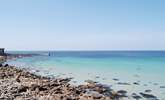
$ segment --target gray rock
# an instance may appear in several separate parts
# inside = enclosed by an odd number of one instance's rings
[[[140,96],[141,94],[144,98],[151,99],[157,99],[157,97],[151,94],[142,93],[141,91]]]

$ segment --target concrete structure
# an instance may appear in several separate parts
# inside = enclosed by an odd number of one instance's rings
[[[4,48],[0,48],[0,55],[5,55],[4,50]]]
[[[0,48],[0,64],[6,61],[6,57],[7,59],[5,52],[4,53],[4,48]]]

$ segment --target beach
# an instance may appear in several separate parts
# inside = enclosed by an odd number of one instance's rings
[[[24,69],[20,69],[13,66],[9,66],[8,64],[4,65],[0,65],[0,90],[1,96],[0,94],[0,99],[5,100],[115,100],[132,99],[130,98],[137,100],[143,98],[135,93],[130,97],[127,96],[127,91],[125,90],[115,91],[109,87],[106,86],[98,83],[91,80],[86,81],[87,83],[88,84],[76,86],[69,84],[70,78],[60,79],[62,78],[57,79],[53,78],[39,76],[29,72]],[[151,94],[141,93],[140,93],[144,98],[148,99],[157,100],[157,97]],[[120,83],[123,84],[125,83]]]
[[[27,71],[22,69],[19,69],[13,66],[10,66],[6,64],[6,65],[3,66],[2,64],[0,67],[0,90],[1,96],[0,94],[0,99],[5,100],[118,100],[118,99],[123,97],[127,97],[124,91],[120,91],[116,92],[111,89],[108,87],[96,83],[92,81],[88,81],[86,85],[84,85],[74,86],[68,83],[71,79],[72,78],[60,79],[53,79],[46,77],[38,76]]]
[[[96,59],[92,58],[88,53],[88,60],[87,58],[83,58],[85,54],[83,54],[83,57],[61,57],[61,53],[59,58],[57,52],[55,57],[42,55],[24,56],[18,58],[12,59],[11,59],[5,63],[10,65],[6,68],[12,70],[14,69],[28,72],[35,76],[40,77],[44,77],[43,79],[41,78],[37,78],[37,80],[49,80],[48,84],[50,81],[55,80],[68,79],[67,84],[74,87],[79,89],[81,86],[85,86],[87,88],[83,88],[81,92],[86,90],[85,95],[89,95],[84,97],[78,93],[77,96],[75,96],[73,100],[80,100],[80,96],[84,100],[100,100],[102,97],[102,100],[156,100],[161,99],[159,100],[164,100],[164,96],[163,94],[164,90],[163,77],[162,77],[158,75],[159,79],[163,79],[162,80],[158,80],[151,76],[154,76],[154,74],[146,74],[150,76],[148,78],[145,74],[142,74],[142,67],[137,67],[137,68],[132,66],[133,65],[131,62],[132,69],[135,68],[135,71],[130,71],[131,70],[128,64],[126,64],[129,69],[129,74],[123,71],[115,69],[109,69],[109,67],[104,67],[104,66],[113,61],[114,64],[114,57],[111,61],[110,58],[100,58],[101,55],[99,53],[99,58]],[[97,91],[94,91],[94,95],[92,91],[97,89],[94,88],[98,88],[97,85],[102,87],[101,88],[101,89],[106,88],[106,93],[101,93]],[[124,62],[124,63],[121,63],[123,66],[125,62],[127,62],[123,58],[119,60],[117,57],[117,63]],[[103,96],[99,99],[92,96],[93,97],[87,97],[91,95],[91,91],[93,95],[98,96],[102,95]],[[159,57],[158,58],[151,60],[158,62],[155,64],[159,65],[158,61],[162,62]],[[139,63],[143,64],[144,60],[142,63],[141,60],[142,59],[140,56],[140,62],[137,62],[137,59],[135,59],[137,63],[135,64],[139,64]],[[49,90],[49,86],[47,86],[47,92],[50,91],[54,91],[50,89]],[[51,100],[57,100],[55,99],[58,97],[51,96],[49,97],[55,98]],[[151,59],[145,61],[145,63],[149,61],[149,64]],[[92,88],[87,86],[90,85],[90,87],[92,83],[93,90]],[[1,71],[7,73],[9,73],[4,70]],[[36,98],[43,97],[40,95]],[[14,73],[16,77],[18,73]],[[32,87],[28,85],[28,89]],[[23,75],[23,78],[20,79],[24,79],[26,79]],[[45,93],[46,97],[42,98],[46,98],[48,96]],[[115,65],[117,68],[119,64]],[[66,95],[65,93],[61,93],[61,94]],[[132,63],[135,60],[131,60]],[[2,69],[5,69],[5,67],[2,67]],[[70,97],[73,94],[69,94]],[[145,72],[150,70],[148,69],[149,70],[145,70]],[[64,100],[62,99],[57,99],[58,100]],[[77,55],[72,53],[72,55]],[[14,66],[15,67],[10,67],[10,66]],[[24,84],[24,80],[23,80],[23,84]],[[38,93],[42,91],[38,91]],[[27,81],[30,82],[31,84],[31,81]],[[55,92],[53,95],[56,94]],[[162,75],[161,72],[160,75]],[[92,56],[93,58],[93,53]],[[116,55],[115,58],[116,60]],[[77,59],[72,59],[75,58]]]
[[[165,100],[165,12],[165,0],[0,0],[0,10],[1,14],[0,19],[0,100]]]

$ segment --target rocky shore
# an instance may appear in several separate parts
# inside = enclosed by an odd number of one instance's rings
[[[118,93],[114,91],[108,87],[96,83],[92,81],[88,81],[88,84],[84,85],[74,86],[68,83],[71,79],[70,78],[64,79],[53,79],[46,77],[38,76],[25,70],[16,68],[17,67],[7,65],[0,65],[0,100],[117,100],[123,97],[125,97],[125,93],[123,93],[120,91],[121,93]]]
[[[56,78],[43,77],[29,72],[24,69],[20,69],[16,67],[8,65],[9,64],[4,65],[0,64],[0,100],[129,100],[137,100],[144,99],[144,98],[148,100],[158,100],[157,97],[151,94],[141,93],[134,93],[130,96],[127,95],[127,91],[123,90],[115,91],[109,87],[101,84],[99,84],[90,80],[86,81],[88,83],[84,85],[74,86],[69,83],[71,79],[72,78],[60,79],[62,78],[54,79]]]

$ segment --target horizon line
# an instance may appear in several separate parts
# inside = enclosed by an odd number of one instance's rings
[[[104,52],[109,51],[165,51],[165,50],[160,50],[148,49],[144,50],[140,49],[142,50],[138,49],[140,50],[136,49],[128,50],[127,49],[119,50],[115,49],[117,50],[84,50],[86,49],[82,50],[71,50],[67,49],[69,50],[5,50],[6,52],[15,51],[44,51],[42,52],[46,51],[44,52],[49,51],[69,51],[73,52],[71,51],[75,52],[73,51],[77,52],[82,51],[86,52],[99,51],[106,51]]]

